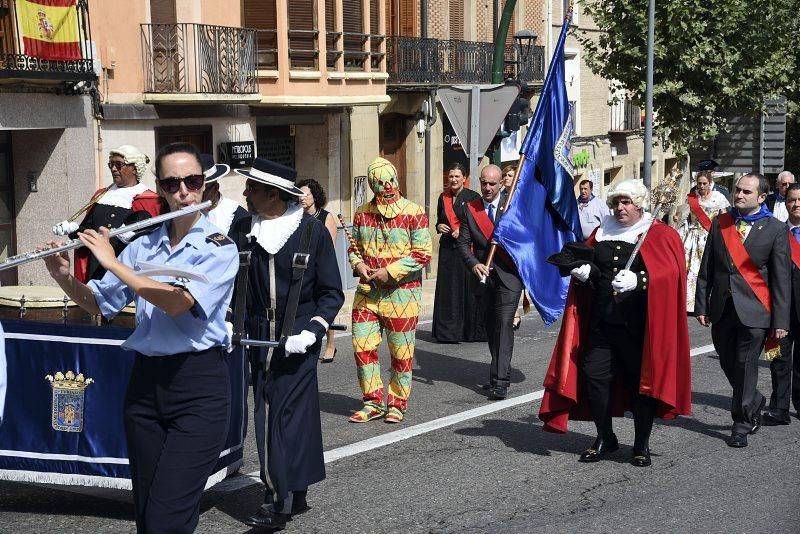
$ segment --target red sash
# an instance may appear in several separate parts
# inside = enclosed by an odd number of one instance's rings
[[[789,238],[791,254],[794,265],[800,270],[800,243],[796,239],[793,233],[790,230],[789,234]]]
[[[691,211],[696,217],[701,226],[708,232],[711,228],[712,222],[700,205],[699,200],[696,194],[690,194],[687,197],[687,202]]]
[[[451,191],[448,190],[442,193],[443,197],[443,204],[445,213],[452,231],[457,231],[460,227],[460,221],[456,215],[454,209],[454,197]]]
[[[748,253],[734,224],[734,217],[729,213],[725,213],[718,216],[718,223],[722,237],[731,258],[738,271],[767,311],[771,313],[771,298],[768,286],[762,275],[752,261]]]
[[[479,229],[484,236],[488,243],[492,244],[492,237],[494,229],[494,223],[489,219],[483,204],[483,200],[479,197],[468,203],[467,206],[473,217]],[[507,252],[498,245],[495,256],[503,263],[505,267],[511,269],[514,273],[518,272],[512,259]]]

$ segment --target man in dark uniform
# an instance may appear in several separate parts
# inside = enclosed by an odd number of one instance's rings
[[[255,429],[262,479],[266,487],[265,502],[256,513],[246,519],[246,524],[275,530],[283,528],[292,515],[307,511],[306,496],[308,486],[324,479],[325,475],[316,367],[322,340],[344,301],[334,248],[328,232],[318,220],[304,211],[295,200],[305,194],[293,184],[297,173],[292,169],[258,157],[249,171],[235,171],[247,178],[245,193],[248,209],[252,215],[239,220],[229,232],[241,251],[251,251],[247,288],[238,287],[234,301],[237,308],[246,302],[247,332],[250,338],[265,340],[285,339],[285,344],[277,349],[250,349],[250,356],[255,406],[254,411]]]
[[[755,434],[761,426],[761,411],[767,401],[757,388],[759,357],[770,332],[778,342],[787,335],[789,324],[791,277],[789,247],[785,225],[773,217],[764,204],[769,188],[766,178],[758,174],[747,174],[738,180],[734,195],[734,206],[730,212],[714,218],[702,260],[697,282],[695,311],[700,324],[712,327],[712,338],[722,369],[733,388],[732,411],[733,426],[728,446],[740,448],[748,445],[748,434]]]
[[[523,289],[523,285],[512,259],[502,249],[498,248],[492,270],[487,268],[486,261],[500,201],[501,169],[495,165],[489,165],[480,172],[481,198],[474,198],[460,214],[460,231],[457,242],[461,257],[476,279],[486,284],[484,288],[478,288],[479,298],[484,315],[484,322],[491,355],[490,380],[487,386],[493,399],[506,399],[509,384],[514,342],[513,322]]]
[[[785,204],[788,215],[787,228],[792,262],[791,269],[791,309],[789,334],[780,341],[780,356],[772,360],[770,364],[772,383],[772,392],[767,410],[763,415],[764,425],[785,425],[790,423],[789,411],[790,397],[796,412],[800,414],[800,344],[797,339],[800,334],[800,184],[792,183],[784,192],[786,197]]]
[[[215,164],[213,156],[209,154],[201,154],[206,186],[204,193],[203,200],[210,200],[212,205],[207,214],[211,223],[221,229],[224,234],[228,234],[231,227],[239,220],[247,216],[248,212],[237,202],[232,199],[223,196],[220,190],[219,179],[229,174],[230,166],[223,164]]]

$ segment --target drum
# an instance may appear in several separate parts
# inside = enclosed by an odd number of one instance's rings
[[[70,323],[74,322],[88,324],[93,322],[92,316],[83,310],[67,297],[60,288],[41,286],[6,286],[0,288],[0,318],[16,320],[56,323]]]

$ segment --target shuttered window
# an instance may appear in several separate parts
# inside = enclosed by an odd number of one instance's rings
[[[317,60],[318,52],[317,41],[316,0],[292,0],[288,3],[289,43],[289,54],[291,69],[317,69]]]
[[[151,22],[153,24],[175,24],[177,21],[175,0],[150,0]]]
[[[344,37],[343,35],[345,68],[349,70],[363,70],[367,53],[364,52],[364,44],[367,38],[364,34],[362,0],[342,0],[343,14],[343,25]]]
[[[380,10],[380,4],[379,0],[370,0],[369,4],[370,10],[370,32],[371,71],[380,71],[383,54],[381,51],[381,45],[384,39],[384,35],[380,30],[379,24]]]
[[[464,40],[464,0],[449,0],[449,38],[456,40]]]
[[[416,35],[417,28],[416,27],[417,15],[419,11],[417,1],[415,0],[400,0],[399,4],[399,25],[400,35],[412,37]]]
[[[257,62],[259,69],[278,69],[277,44],[277,20],[275,0],[242,0],[243,10],[243,27],[252,28],[259,30],[257,34],[258,56]]]
[[[336,68],[336,62],[341,53],[341,39],[336,26],[337,4],[336,0],[325,0],[325,27],[326,37],[327,59],[327,65],[328,69],[332,70]]]

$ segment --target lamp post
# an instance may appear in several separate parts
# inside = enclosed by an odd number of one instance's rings
[[[516,46],[518,55],[516,76],[517,80],[524,84],[524,78],[523,73],[527,74],[526,70],[528,66],[528,60],[534,45],[538,37],[537,33],[531,30],[524,29],[514,33],[514,39],[516,42]]]

